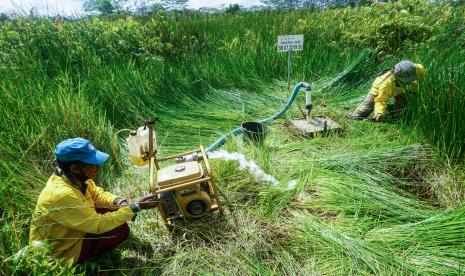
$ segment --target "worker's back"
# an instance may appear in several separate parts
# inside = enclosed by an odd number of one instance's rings
[[[63,208],[75,208],[72,206],[58,206],[63,198],[69,196],[78,197],[87,202],[91,209],[94,205],[91,197],[86,191],[86,197],[65,178],[53,174],[49,179],[46,186],[42,191],[39,196],[31,224],[29,242],[38,241],[43,241],[47,240],[54,249],[54,255],[58,257],[63,257],[67,259],[79,255],[82,243],[82,239],[86,234],[83,232],[74,230],[64,226],[59,222],[56,221],[56,216]]]

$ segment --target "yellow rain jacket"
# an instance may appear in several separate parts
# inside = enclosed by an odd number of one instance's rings
[[[416,68],[418,79],[412,83],[407,85],[400,84],[396,79],[395,76],[391,70],[382,75],[376,78],[372,86],[370,93],[374,96],[374,100],[375,104],[374,109],[375,116],[381,116],[385,114],[387,108],[388,98],[395,97],[408,91],[417,89],[418,85],[418,80],[420,80],[424,77],[425,73],[424,67],[420,64],[416,64]]]
[[[90,180],[86,181],[87,188],[84,194],[62,174],[54,174],[49,179],[45,187],[39,196],[31,224],[29,241],[46,241],[52,246],[54,255],[65,259],[73,258],[74,263],[78,260],[81,250],[83,239],[86,233],[95,234],[101,234],[111,230],[119,226],[132,219],[134,214],[129,206],[123,207],[111,212],[100,214],[95,211],[95,207],[112,208],[116,196],[95,185],[94,181]]]

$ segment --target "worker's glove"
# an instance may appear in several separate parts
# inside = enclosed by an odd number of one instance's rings
[[[382,122],[384,121],[384,117],[378,115],[374,117],[370,120],[373,122]]]
[[[137,199],[136,203],[140,208],[141,209],[152,209],[157,207],[158,206],[158,202],[155,195],[151,194],[146,194],[148,195],[143,196],[138,199]]]

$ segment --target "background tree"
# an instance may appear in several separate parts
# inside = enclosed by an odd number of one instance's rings
[[[312,8],[316,8],[318,7],[322,8],[329,7],[337,7],[356,6],[369,5],[373,4],[377,2],[387,2],[384,0],[261,0],[262,3],[268,7],[284,9]]]
[[[163,5],[159,3],[155,3],[150,6],[150,10],[149,12],[153,13],[157,13],[159,11],[165,10],[165,6],[164,8]]]
[[[157,0],[131,0],[132,6],[132,10],[137,14],[152,14],[157,12],[161,10],[165,10],[165,9],[161,3]]]
[[[225,8],[224,12],[227,13],[236,13],[240,11],[241,9],[240,5],[238,4],[230,4],[229,6]]]
[[[11,18],[5,13],[0,13],[0,22],[3,22],[8,20]]]
[[[261,0],[261,2],[267,6],[270,6],[275,8],[290,9],[294,9],[302,6],[302,2],[306,2],[307,1],[297,0]]]
[[[217,8],[211,7],[202,7],[198,9],[200,12],[211,13],[216,13],[221,11]]]
[[[83,4],[83,7],[86,12],[96,12],[102,15],[107,15],[122,10],[123,5],[126,0],[85,0]]]
[[[165,9],[170,10],[183,10],[187,9],[187,6],[188,0],[161,0],[161,4]]]

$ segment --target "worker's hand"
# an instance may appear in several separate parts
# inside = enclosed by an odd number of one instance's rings
[[[147,194],[147,195],[140,197],[136,202],[142,210],[143,209],[152,209],[157,207],[158,206],[158,202],[155,195],[151,194]]]
[[[378,115],[378,116],[373,117],[371,121],[374,122],[383,122],[384,120],[384,118],[383,117]]]

